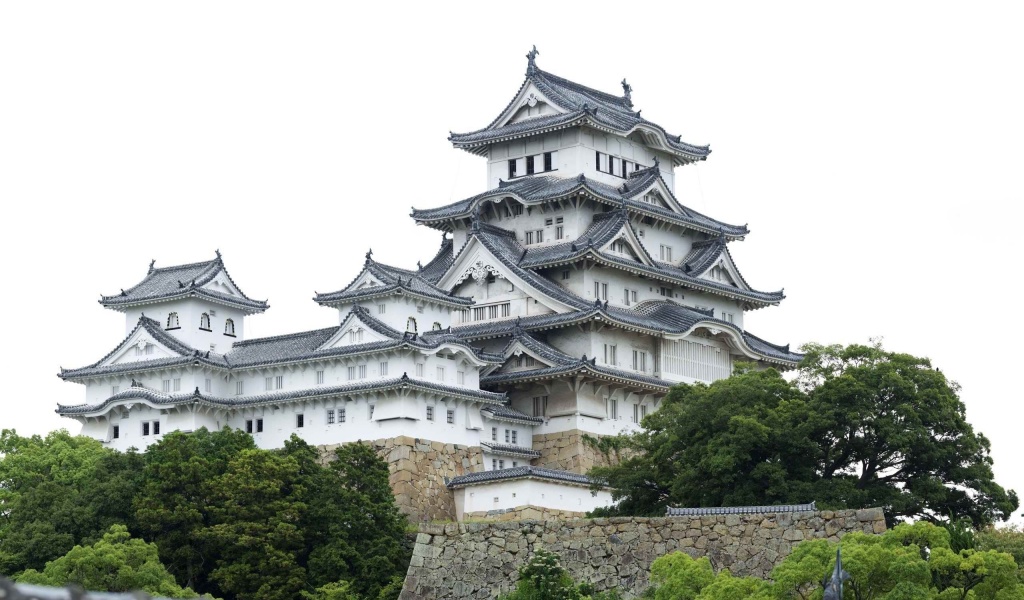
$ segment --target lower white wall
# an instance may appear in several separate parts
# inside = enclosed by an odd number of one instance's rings
[[[585,487],[532,478],[483,483],[454,490],[457,519],[463,521],[465,513],[509,509],[526,505],[551,509],[578,512],[588,512],[600,507],[613,505],[611,492],[603,490],[596,493]]]

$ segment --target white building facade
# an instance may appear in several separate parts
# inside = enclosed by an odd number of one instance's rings
[[[749,334],[743,327],[744,312],[778,304],[784,293],[758,291],[746,284],[727,248],[746,237],[748,228],[721,222],[685,207],[673,192],[674,169],[708,157],[709,147],[690,145],[634,112],[628,83],[617,97],[541,71],[531,51],[525,80],[507,108],[487,128],[449,138],[455,147],[486,157],[490,190],[447,206],[412,211],[414,222],[442,232],[442,246],[426,264],[407,270],[378,263],[367,253],[363,269],[344,289],[316,296],[315,302],[338,311],[338,326],[270,338],[245,339],[245,319],[268,309],[267,303],[247,297],[231,278],[219,253],[208,262],[149,269],[141,282],[99,302],[126,315],[126,339],[96,363],[59,374],[85,386],[85,404],[58,407],[58,413],[83,423],[82,432],[118,449],[144,448],[168,432],[231,427],[250,433],[259,447],[278,448],[292,433],[317,446],[406,437],[474,450],[476,458],[439,486],[454,499],[451,517],[530,506],[565,512],[584,512],[611,502],[608,492],[589,492],[585,471],[598,460],[582,439],[636,430],[674,383],[710,382],[730,375],[735,361],[752,361],[763,367],[793,368],[802,356]]]

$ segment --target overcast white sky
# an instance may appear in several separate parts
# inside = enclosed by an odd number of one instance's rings
[[[883,335],[888,348],[929,357],[962,387],[969,420],[991,439],[998,482],[1024,493],[1019,344],[1024,335],[1019,314],[1022,203],[1024,10],[1015,3],[599,3],[516,3],[155,2],[125,2],[7,2],[0,4],[0,198],[4,211],[2,236],[5,389],[0,399],[0,426],[29,434],[78,425],[55,417],[55,403],[81,403],[84,390],[55,376],[59,367],[79,367],[98,360],[124,337],[123,315],[100,308],[96,298],[136,284],[153,258],[163,265],[209,259],[219,247],[236,282],[252,297],[269,299],[272,309],[247,321],[248,336],[272,335],[334,324],[335,312],[312,303],[313,292],[341,288],[357,274],[368,246],[384,262],[407,267],[432,256],[441,236],[409,220],[409,208],[439,206],[484,190],[484,159],[450,148],[448,132],[482,128],[507,104],[523,79],[526,51],[536,43],[540,68],[616,94],[625,75],[633,87],[635,107],[689,143],[712,145],[709,161],[677,170],[677,193],[685,204],[727,222],[750,223],[751,236],[730,246],[745,276],[758,289],[786,288],[787,301],[748,316],[748,330],[776,343],[852,343]]]

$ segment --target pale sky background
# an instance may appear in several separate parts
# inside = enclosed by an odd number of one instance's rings
[[[486,126],[511,99],[524,77],[526,51],[536,43],[540,68],[614,94],[627,76],[637,109],[692,144],[712,144],[709,161],[677,170],[677,194],[685,204],[726,222],[751,224],[748,240],[730,246],[746,278],[758,289],[786,288],[787,301],[748,315],[748,330],[776,343],[851,343],[882,335],[889,349],[924,355],[962,385],[970,422],[991,439],[997,481],[1024,494],[1019,305],[1024,148],[1024,9],[1019,3],[873,2],[847,3],[537,3],[133,2],[5,2],[0,5],[0,200],[3,206],[2,252],[5,389],[0,398],[0,426],[29,434],[79,426],[54,415],[55,404],[83,402],[83,387],[57,379],[58,368],[90,365],[114,347],[125,335],[123,315],[100,308],[95,300],[139,282],[154,257],[159,266],[210,259],[219,247],[236,282],[252,297],[269,299],[272,309],[247,321],[249,338],[332,325],[336,311],[313,304],[313,292],[339,289],[357,274],[368,246],[382,262],[408,267],[432,257],[441,235],[408,219],[409,208],[438,206],[484,190],[484,159],[451,148],[447,134]]]

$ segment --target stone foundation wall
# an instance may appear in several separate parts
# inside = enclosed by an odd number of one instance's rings
[[[388,463],[390,474],[389,480],[399,509],[413,522],[442,521],[454,521],[456,517],[453,493],[445,486],[445,477],[450,478],[460,475],[484,470],[482,450],[478,447],[469,447],[402,436],[363,443],[371,445],[379,456]],[[332,456],[337,445],[320,446],[320,451],[326,456]]]
[[[532,462],[536,466],[569,471],[582,474],[586,474],[589,469],[595,466],[609,466],[610,460],[604,454],[585,442],[583,438],[585,432],[577,429],[533,436],[533,449],[540,452],[541,456]],[[596,438],[602,437],[590,434]]]
[[[543,507],[525,505],[510,509],[466,513],[464,517],[466,521],[482,520],[503,522],[512,521],[522,521],[526,520],[543,521],[557,519],[580,519],[585,517],[586,513],[560,510]]]
[[[717,570],[728,567],[733,574],[765,577],[802,540],[824,538],[835,541],[848,532],[882,533],[886,527],[881,509],[766,514],[647,518],[616,518],[478,523],[422,524],[400,600],[413,600],[471,598],[494,598],[512,589],[518,577],[518,570],[540,546],[556,553],[575,580],[593,584],[598,592],[618,588],[624,599],[635,598],[648,587],[650,565],[656,558],[680,549],[694,557],[707,556]]]

